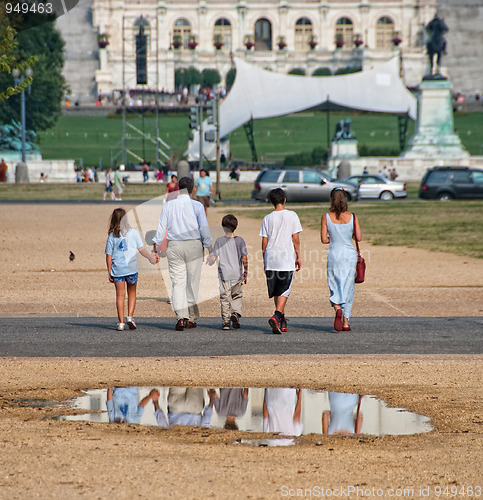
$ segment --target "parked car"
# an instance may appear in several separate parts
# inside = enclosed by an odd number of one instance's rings
[[[464,199],[483,198],[483,170],[464,167],[436,167],[428,169],[422,180],[419,192],[419,198],[430,199],[448,200],[456,198]]]
[[[343,188],[347,194],[348,200],[356,201],[358,198],[357,190],[353,185],[343,182],[333,180],[318,170],[312,169],[265,169],[258,175],[255,181],[255,189],[252,193],[252,198],[263,201],[268,201],[268,196],[271,190],[277,188],[283,188],[289,202],[313,202],[328,201],[332,190],[337,187]]]
[[[351,184],[358,188],[359,195],[359,199],[366,198],[379,198],[386,201],[395,198],[402,198],[407,196],[406,184],[402,182],[394,181],[388,179],[380,175],[372,175],[365,174],[361,175],[356,175],[345,178],[343,181]]]

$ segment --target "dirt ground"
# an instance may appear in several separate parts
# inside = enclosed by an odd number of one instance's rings
[[[483,356],[296,356],[249,356],[243,357],[110,359],[104,358],[2,358],[0,365],[0,498],[271,498],[321,495],[321,488],[335,490],[344,498],[405,496],[396,489],[407,489],[405,498],[430,498],[447,497],[481,497],[483,450],[483,391],[481,385]],[[393,404],[431,417],[436,430],[425,435],[377,438],[365,436],[350,438],[305,435],[300,445],[288,448],[253,448],[226,444],[242,436],[234,431],[180,428],[144,428],[134,425],[111,425],[52,420],[55,415],[75,412],[47,401],[64,402],[84,390],[114,385],[244,387],[292,386],[373,394]],[[114,289],[107,281],[104,256],[107,220],[113,205],[75,205],[3,204],[0,236],[2,267],[1,314],[5,316],[36,315],[76,315],[115,317]],[[367,281],[356,288],[352,325],[357,335],[357,316],[413,316],[481,316],[483,311],[483,261],[412,249],[376,246],[361,244],[368,264]],[[287,309],[287,315],[331,315],[325,278],[325,254],[316,231],[302,232],[303,269],[297,278]],[[244,298],[244,315],[265,317],[273,311],[266,294],[260,258],[259,221],[241,217],[238,233],[246,239],[250,254],[250,275]],[[160,271],[140,276],[136,316],[173,316]],[[211,297],[200,305],[203,316],[219,315],[218,298]],[[225,209],[210,209],[210,225],[218,226]],[[77,257],[72,263],[68,258],[71,249]]]

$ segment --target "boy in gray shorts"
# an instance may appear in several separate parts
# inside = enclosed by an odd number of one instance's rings
[[[240,324],[239,320],[242,312],[242,284],[247,284],[248,261],[246,245],[244,239],[234,234],[238,224],[237,218],[230,214],[223,217],[222,222],[222,226],[226,235],[217,239],[210,254],[207,258],[206,264],[213,265],[218,256],[219,262],[218,272],[219,274],[220,296],[222,323],[222,330],[230,330],[230,320],[234,329],[240,328]]]

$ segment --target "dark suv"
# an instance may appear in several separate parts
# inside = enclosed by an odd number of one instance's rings
[[[419,193],[419,198],[431,199],[448,200],[457,198],[464,199],[483,198],[483,170],[464,167],[436,167],[428,169],[421,182]]]

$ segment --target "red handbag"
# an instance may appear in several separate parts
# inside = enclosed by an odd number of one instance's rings
[[[364,259],[361,255],[358,242],[355,235],[356,231],[355,220],[355,215],[353,215],[353,230],[354,238],[356,243],[357,255],[357,260],[355,278],[355,283],[363,283],[365,279],[366,264]]]

